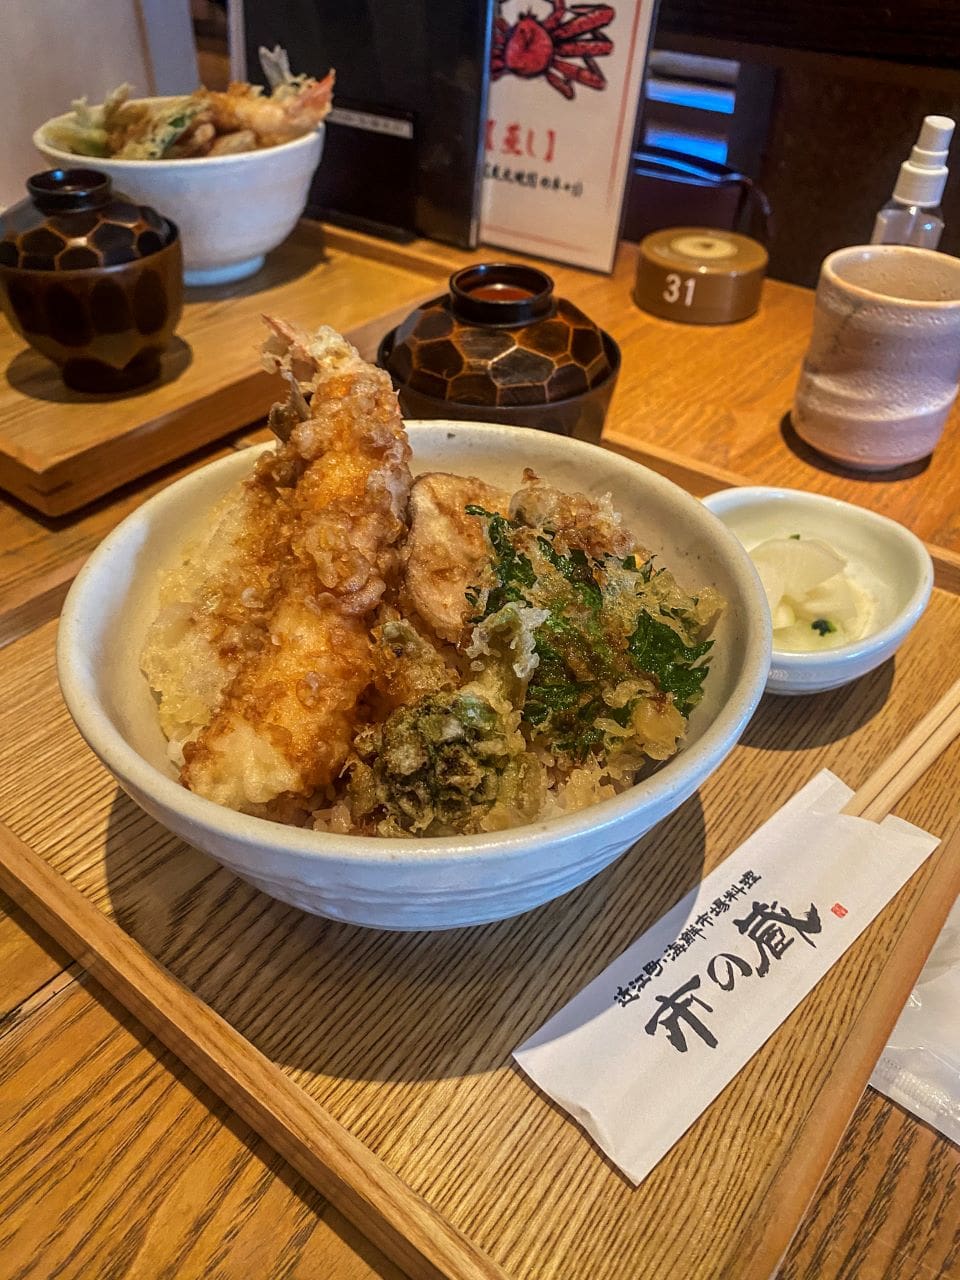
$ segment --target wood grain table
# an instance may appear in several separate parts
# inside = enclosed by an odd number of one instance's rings
[[[265,414],[275,395],[274,378],[260,366],[258,354],[265,332],[263,314],[278,315],[296,324],[329,324],[362,344],[365,323],[375,318],[379,337],[385,313],[401,319],[417,301],[434,291],[434,272],[387,263],[331,243],[317,223],[302,222],[252,279],[187,290],[177,334],[163,355],[158,381],[129,395],[90,394],[67,389],[52,363],[26,347],[5,322],[0,323],[0,365],[6,373],[0,381],[0,486],[44,514],[56,517],[76,510],[125,481],[133,480]]]
[[[396,1268],[293,1172],[8,902],[0,907],[0,1280],[16,1277],[322,1277],[327,1280],[398,1276]],[[759,316],[730,329],[694,330],[644,317],[628,300],[635,251],[625,245],[613,278],[551,267],[560,288],[614,334],[624,347],[624,370],[609,422],[610,441],[699,492],[744,480],[819,489],[895,514],[944,551],[939,566],[942,585],[954,589],[950,557],[960,548],[960,517],[956,512],[960,450],[955,421],[930,467],[896,480],[871,481],[838,472],[804,453],[781,425],[811,321],[811,294],[769,281]],[[960,1274],[960,1158],[954,1146],[870,1090],[864,1094],[778,1273],[786,1280],[917,1280]],[[91,548],[150,492],[248,436],[219,442],[68,520],[39,520],[12,502],[0,503],[0,644],[28,638],[55,616],[70,578]],[[401,250],[346,236],[352,250],[438,278],[470,257],[426,243]],[[25,732],[40,703],[36,677],[15,643],[13,671],[23,671],[22,715]],[[37,805],[29,770],[4,803],[25,816]],[[787,712],[773,709],[764,732],[787,731]],[[809,724],[807,747],[814,747],[825,726]],[[723,1275],[744,1275],[733,1260]],[[766,739],[751,750],[775,750]]]

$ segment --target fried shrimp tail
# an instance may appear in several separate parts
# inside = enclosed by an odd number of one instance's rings
[[[263,361],[287,380],[289,394],[270,414],[283,438],[275,450],[261,455],[252,476],[223,503],[215,530],[162,591],[164,605],[149,637],[142,664],[160,698],[161,721],[182,752],[181,782],[207,798],[236,809],[269,814],[273,804],[305,801],[337,778],[357,727],[359,699],[376,674],[370,635],[370,619],[395,571],[410,484],[409,447],[388,375],[362,361],[356,351],[330,328],[311,334],[269,319]]]
[[[268,147],[290,141],[316,129],[331,109],[335,75],[332,71],[320,81],[307,78],[294,79],[279,86],[268,96],[263,94],[257,86],[233,83],[224,91],[204,91],[204,102],[218,134],[228,136],[232,133],[242,131],[253,137],[255,147]]]
[[[72,102],[73,114],[50,121],[45,128],[49,142],[75,154],[131,160],[183,160],[236,154],[280,145],[314,132],[332,108],[335,72],[331,70],[320,81],[309,75],[292,73],[287,52],[278,45],[272,50],[260,48],[260,60],[269,88],[245,82],[232,82],[224,92],[199,88],[190,95],[130,100],[131,86],[125,83],[111,92],[100,106],[91,106],[84,97]]]

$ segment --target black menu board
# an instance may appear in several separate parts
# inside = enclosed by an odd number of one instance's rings
[[[491,24],[492,0],[337,0],[243,0],[244,36],[249,80],[262,82],[257,49],[279,44],[287,49],[292,70],[322,76],[332,66],[336,69],[335,106],[328,120],[324,155],[311,190],[307,213],[399,238],[418,233],[469,248],[477,244],[483,129],[486,112],[486,74]]]

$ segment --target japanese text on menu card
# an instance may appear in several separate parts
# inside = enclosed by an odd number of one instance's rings
[[[566,3],[562,0],[496,0],[490,71],[489,117],[486,123],[481,238],[488,243],[605,271],[612,267],[654,7],[652,0],[619,0],[614,4]]]

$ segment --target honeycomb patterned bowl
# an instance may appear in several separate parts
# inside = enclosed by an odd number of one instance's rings
[[[67,385],[83,391],[121,392],[141,385],[159,376],[161,354],[171,339],[182,310],[182,259],[177,227],[154,211],[112,190],[110,179],[95,170],[54,170],[30,178],[27,185],[31,197],[5,212],[0,221],[0,304],[12,328],[34,348],[57,364]]]
[[[539,269],[522,264],[492,263],[468,267],[451,275],[449,293],[423,304],[381,341],[378,360],[391,375],[405,416],[422,419],[446,418],[532,427],[597,443],[621,365],[618,345],[569,300],[554,298],[552,279]]]

